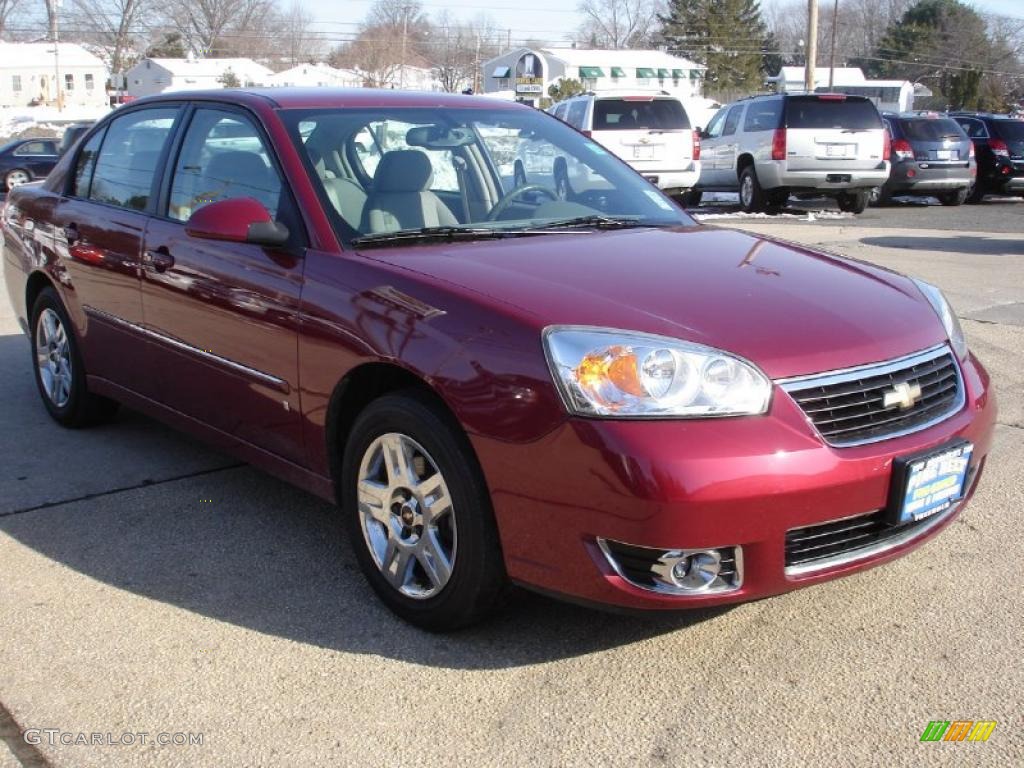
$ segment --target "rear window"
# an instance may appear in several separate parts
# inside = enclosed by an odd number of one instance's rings
[[[680,102],[672,99],[657,99],[649,101],[634,101],[622,99],[599,99],[595,103],[593,130],[670,130],[691,128],[687,116]]]
[[[946,118],[938,119],[925,119],[905,119],[900,121],[903,132],[909,141],[940,141],[944,139],[955,139],[962,140],[966,138],[961,128],[954,120]]]
[[[792,97],[786,100],[786,127],[791,128],[830,129],[851,129],[858,130],[882,128],[881,119],[874,105],[866,99],[823,99],[816,97]]]
[[[994,123],[1000,136],[1007,141],[1024,141],[1024,121],[1018,120],[995,120]]]

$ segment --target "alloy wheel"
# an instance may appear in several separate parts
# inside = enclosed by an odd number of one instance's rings
[[[63,408],[70,399],[72,383],[72,364],[67,334],[58,314],[51,309],[47,308],[41,312],[37,321],[35,344],[37,364],[44,391],[52,404],[58,408]]]
[[[754,191],[753,186],[753,178],[748,174],[743,176],[741,181],[740,194],[741,204],[745,209],[749,209],[752,205]]]
[[[31,181],[31,179],[28,173],[22,170],[12,170],[6,176],[6,185],[9,190]]]
[[[374,563],[391,587],[402,594],[415,599],[427,599],[439,593],[449,581],[455,563],[457,547],[456,520],[449,489],[435,462],[423,447],[409,436],[398,433],[386,433],[373,440],[364,453],[360,464],[357,492],[359,519],[364,539]]]

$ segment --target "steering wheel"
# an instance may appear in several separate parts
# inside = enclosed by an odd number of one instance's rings
[[[550,197],[553,201],[558,199],[557,194],[549,188],[539,184],[533,183],[520,186],[513,189],[503,195],[487,214],[486,221],[495,221],[511,204],[515,199],[528,192],[540,192],[545,194]]]

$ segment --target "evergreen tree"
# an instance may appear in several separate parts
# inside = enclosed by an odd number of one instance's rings
[[[778,52],[762,16],[758,0],[669,0],[666,14],[658,16],[662,25],[661,36],[672,53],[686,57],[706,66],[705,91],[723,95],[757,92],[764,89],[765,76],[777,72]]]

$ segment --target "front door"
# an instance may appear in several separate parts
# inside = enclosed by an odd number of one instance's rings
[[[194,111],[174,163],[167,204],[146,230],[143,263],[143,314],[158,350],[164,404],[258,447],[300,464],[304,463],[298,390],[297,351],[298,311],[302,280],[302,238],[294,206],[263,136],[246,112],[204,107]],[[254,197],[291,230],[294,243],[282,248],[199,239],[187,235],[184,225],[193,211],[214,201],[240,197]]]
[[[180,109],[173,106],[133,110],[112,121],[105,129],[93,134],[79,152],[67,195],[60,198],[54,214],[55,246],[77,300],[69,308],[80,334],[80,344],[85,366],[90,374],[100,376],[149,397],[154,396],[156,379],[149,365],[140,291],[140,265],[143,238],[154,191],[156,173]]]

